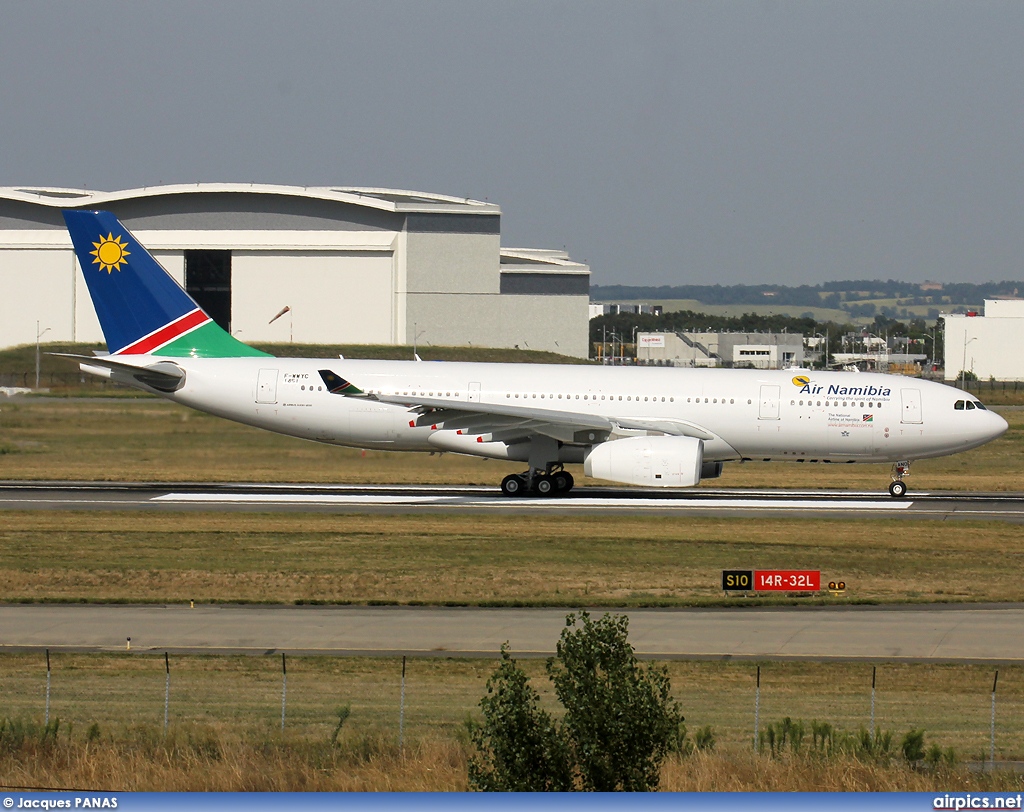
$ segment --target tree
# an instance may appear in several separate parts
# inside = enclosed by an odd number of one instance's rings
[[[653,666],[641,667],[628,640],[628,617],[607,614],[594,622],[586,612],[569,615],[556,650],[556,659],[548,663],[548,673],[554,684],[559,700],[566,710],[563,727],[569,741],[582,789],[592,791],[641,791],[657,789],[661,762],[669,751],[680,745],[683,718],[678,705],[671,698],[671,687],[666,669]]]
[[[487,695],[480,702],[484,718],[483,725],[472,728],[472,738],[479,751],[479,757],[469,759],[469,786],[481,791],[564,791],[572,789],[572,776],[568,748],[551,716],[539,707],[539,695],[529,684],[528,678],[511,656],[506,642],[502,647],[500,665],[487,682]]]
[[[501,664],[488,682],[488,694],[480,702],[485,722],[472,733],[481,757],[470,759],[469,784],[477,790],[527,790],[646,791],[658,788],[661,763],[670,750],[682,747],[686,736],[679,705],[672,700],[667,669],[650,665],[642,668],[628,639],[628,617],[607,615],[594,622],[586,612],[568,615],[555,655],[546,668],[565,713],[560,725],[539,707],[539,696],[503,645]]]

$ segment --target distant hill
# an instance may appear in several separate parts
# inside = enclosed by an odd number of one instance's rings
[[[846,280],[813,285],[788,286],[780,285],[688,285],[652,287],[617,285],[591,285],[590,300],[597,302],[612,302],[641,301],[656,304],[660,301],[688,300],[708,305],[732,305],[805,307],[811,310],[824,308],[848,310],[854,315],[868,316],[866,305],[874,304],[879,313],[886,309],[914,308],[912,314],[925,315],[921,308],[950,311],[960,308],[980,307],[986,298],[1016,298],[1024,295],[1024,281],[1011,281],[976,283],[956,283],[908,282],[896,280]]]

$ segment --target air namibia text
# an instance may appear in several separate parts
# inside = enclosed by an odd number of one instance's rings
[[[888,397],[892,394],[890,388],[874,386],[862,386],[864,387],[829,385],[827,388],[820,384],[808,383],[799,388],[799,394],[814,395],[822,394],[827,396],[878,397]]]

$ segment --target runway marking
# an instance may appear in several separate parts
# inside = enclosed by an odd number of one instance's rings
[[[367,506],[380,505],[419,505],[497,507],[523,506],[528,509],[617,508],[746,509],[874,511],[906,510],[914,504],[910,501],[808,500],[653,498],[621,499],[588,497],[558,500],[513,500],[498,498],[483,499],[461,496],[310,494],[269,493],[261,494],[171,493],[150,498],[154,502],[213,503],[220,504],[299,504]]]

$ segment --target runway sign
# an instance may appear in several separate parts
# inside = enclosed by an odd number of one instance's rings
[[[754,571],[754,591],[820,591],[820,571],[767,570],[767,571]]]
[[[722,573],[722,591],[753,591],[754,571],[750,570],[724,570]]]

